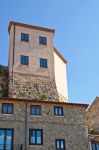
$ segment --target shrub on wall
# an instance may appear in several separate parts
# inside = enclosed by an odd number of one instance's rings
[[[0,97],[7,97],[8,87],[8,68],[2,65],[0,65]]]

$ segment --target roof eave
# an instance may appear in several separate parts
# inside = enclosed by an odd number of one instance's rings
[[[38,30],[49,32],[52,32],[54,36],[55,32],[55,31],[56,30],[47,28],[36,26],[30,25],[22,23],[18,23],[18,22],[11,21],[9,24],[8,29],[9,34],[10,32],[10,30],[12,25],[17,26],[29,28],[33,29]]]
[[[53,48],[55,53],[59,56],[62,61],[66,64],[69,63],[67,61],[58,50],[54,47],[55,48]]]
[[[28,102],[32,102],[43,103],[56,104],[61,104],[69,106],[77,106],[84,107],[86,110],[89,105],[88,104],[74,103],[61,102],[57,101],[49,101],[37,100],[33,99],[35,100],[31,99],[33,100],[29,99],[24,99],[12,98],[4,97],[0,97],[0,100],[11,100],[18,101],[22,101],[26,102],[24,101]],[[50,99],[49,98],[49,100],[50,100]],[[56,100],[57,100],[57,99],[56,98]]]

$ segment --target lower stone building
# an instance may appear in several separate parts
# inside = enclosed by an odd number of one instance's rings
[[[87,111],[87,123],[88,127],[89,137],[90,150],[99,150],[99,97],[96,97],[92,104],[90,106]]]
[[[88,137],[86,125],[85,120],[85,116],[86,108],[89,106],[85,104],[80,104],[59,102],[39,101],[22,99],[6,98],[0,98],[0,150],[88,150]]]

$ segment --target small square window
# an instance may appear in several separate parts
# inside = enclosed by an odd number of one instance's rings
[[[46,37],[39,37],[39,44],[47,45],[47,41]]]
[[[44,59],[40,58],[40,67],[47,68],[48,67],[47,63],[47,59]]]
[[[21,33],[21,41],[24,41],[29,42],[29,34],[27,34]]]
[[[28,65],[29,63],[29,58],[30,57],[26,56],[21,55],[20,58],[20,63],[24,65]]]
[[[55,144],[56,142],[56,150],[65,150],[65,140],[63,139],[56,139]]]
[[[30,114],[33,115],[41,115],[41,106],[36,105],[36,106],[31,105],[30,108]]]
[[[32,145],[43,145],[43,130],[41,129],[30,129],[29,132],[29,144]]]
[[[61,107],[55,106],[54,109],[54,114],[58,116],[63,116],[63,107]]]
[[[11,103],[3,103],[2,106],[2,114],[13,114],[13,104]]]

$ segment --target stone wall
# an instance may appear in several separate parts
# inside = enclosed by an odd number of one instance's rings
[[[99,134],[99,97],[96,97],[96,98],[91,105],[87,111],[86,117],[87,115],[87,121],[88,129],[90,134]]]
[[[29,102],[23,100],[19,101],[20,100],[9,100],[5,99],[7,100],[0,100],[0,128],[10,128],[14,129],[14,150],[19,150],[21,144],[23,144],[23,150],[25,150],[25,137],[27,138],[26,143],[26,150],[33,150],[31,149],[40,150],[55,150],[55,139],[65,139],[65,142],[66,150],[88,150],[88,145],[86,128],[85,119],[85,110],[84,106],[82,106],[71,104],[66,104],[50,103],[27,101]],[[40,146],[36,145],[29,145],[29,129],[43,129],[43,145]],[[2,103],[14,103],[14,114],[8,115],[1,114]],[[39,116],[34,116],[30,115],[30,105],[41,105],[41,115]],[[59,106],[63,107],[63,111],[64,115],[62,116],[55,116],[54,113],[54,106]],[[27,116],[26,114],[27,111]]]
[[[20,73],[14,73],[12,78],[10,74],[9,79],[9,95],[11,98],[12,92],[13,91],[15,93],[17,98],[22,99],[29,99],[34,100],[32,99],[41,100],[43,99],[45,101],[49,99],[53,101],[59,101],[63,102],[62,101],[66,102],[66,99],[60,95],[58,94],[54,78],[50,77],[42,76],[33,75]]]
[[[3,128],[8,129],[6,128],[11,129],[15,130],[14,131],[14,146],[13,144],[14,148],[12,149],[16,150],[20,150],[20,145],[24,143],[26,141],[24,141],[25,125],[25,112],[24,114],[25,110],[25,104],[23,103],[14,103],[14,112],[13,116],[11,113],[10,115],[4,114],[6,115],[2,114],[1,115],[2,110],[1,112],[2,107],[2,103],[5,103],[4,102],[4,101],[2,102],[0,100],[0,125],[0,129],[5,129]],[[6,101],[5,102],[6,103],[12,103],[14,102],[8,101],[10,102]]]

